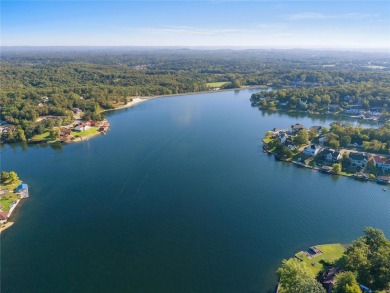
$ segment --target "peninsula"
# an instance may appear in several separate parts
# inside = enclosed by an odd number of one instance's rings
[[[13,225],[13,222],[10,222],[9,219],[11,217],[12,213],[18,205],[22,199],[29,197],[28,185],[24,183],[19,179],[17,174],[13,171],[10,172],[2,171],[0,177],[1,182],[0,187],[0,232],[1,232]]]
[[[265,152],[275,155],[276,159],[293,163],[300,167],[305,167],[320,171],[324,173],[338,175],[353,177],[357,180],[364,181],[371,180],[381,184],[390,184],[390,162],[389,151],[385,138],[390,133],[390,129],[387,124],[377,129],[365,128],[352,126],[351,124],[340,123],[333,122],[330,126],[330,130],[325,126],[313,126],[306,128],[301,124],[297,123],[292,125],[287,129],[273,129],[267,132],[263,140],[263,147]]]
[[[365,235],[357,239],[351,244],[345,247],[340,244],[329,244],[312,246],[307,250],[299,252],[292,258],[282,261],[282,265],[278,270],[279,281],[276,292],[283,293],[293,293],[308,292],[319,293],[332,292],[336,293],[347,292],[361,292],[365,293],[380,292],[387,292],[390,288],[390,242],[381,230],[368,227],[364,230]]]

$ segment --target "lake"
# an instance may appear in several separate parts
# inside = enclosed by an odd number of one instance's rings
[[[327,175],[278,161],[262,152],[261,139],[267,130],[274,128],[286,128],[291,124],[299,122],[306,126],[329,124],[333,120],[295,117],[280,113],[268,114],[251,107],[249,99],[254,90],[241,90],[153,99],[130,108],[106,113],[112,129],[107,134],[84,142],[61,146],[35,145],[27,147],[5,145],[1,150],[2,170],[15,170],[30,187],[30,198],[25,200],[14,216],[16,223],[1,236],[1,292],[271,292],[276,281],[275,272],[283,258],[289,258],[296,252],[316,244],[340,242],[345,244],[362,235],[366,226],[380,227],[390,239],[390,191],[384,192],[380,185]]]

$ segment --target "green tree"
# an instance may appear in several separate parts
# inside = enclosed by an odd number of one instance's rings
[[[53,127],[50,131],[50,136],[52,140],[55,140],[59,138],[60,136],[60,130],[59,128],[55,128]]]
[[[335,149],[339,148],[340,144],[339,141],[335,140],[330,140],[328,143],[328,144],[331,148],[335,148]]]
[[[332,169],[335,174],[340,174],[342,170],[342,168],[341,164],[337,163],[335,163],[334,165],[333,163]]]
[[[2,171],[0,177],[1,182],[3,183],[7,183],[10,178],[10,174],[8,172],[4,171]]]
[[[17,176],[16,172],[12,171],[10,172],[9,173],[9,177],[7,183],[10,183],[8,184],[15,182],[19,180],[18,176]]]
[[[340,139],[340,144],[343,146],[349,146],[347,145],[351,143],[351,137],[349,136],[341,136]]]
[[[25,142],[26,141],[26,137],[24,131],[20,125],[18,125],[15,132],[16,132],[15,137],[15,138],[17,141],[21,141]]]
[[[287,260],[283,260],[281,268],[278,269],[277,273],[280,278],[280,293],[303,293],[301,292],[310,293],[325,293],[325,289],[317,282],[312,274],[306,266],[301,262],[294,258]]]
[[[375,290],[390,290],[390,242],[385,236],[381,230],[370,227],[365,228],[365,236],[358,239],[351,244],[347,249],[343,257],[344,259],[346,269],[350,271],[357,272],[357,280]]]
[[[309,140],[309,132],[305,129],[303,129],[298,132],[298,133],[293,139],[294,144],[299,146],[303,145],[308,144]]]
[[[336,278],[336,282],[335,286],[332,291],[334,293],[361,293],[361,291],[358,283],[355,276],[352,272],[348,271],[349,272],[345,272],[337,274]]]

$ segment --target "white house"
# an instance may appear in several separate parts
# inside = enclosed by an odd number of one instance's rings
[[[91,127],[90,126],[83,123],[80,124],[75,127],[76,132],[77,131],[81,131],[79,132],[89,130]]]
[[[313,157],[317,155],[321,148],[318,146],[314,144],[311,145],[307,146],[306,146],[302,152],[305,155]]]
[[[280,133],[279,132],[279,137],[280,141],[282,144],[285,143],[285,142],[289,136],[284,132]]]

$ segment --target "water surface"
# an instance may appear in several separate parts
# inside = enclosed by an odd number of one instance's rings
[[[17,210],[15,225],[1,236],[1,292],[267,292],[272,289],[276,279],[275,272],[283,258],[288,258],[298,251],[314,244],[339,242],[348,243],[362,234],[363,228],[369,225],[382,229],[390,237],[390,192],[383,192],[381,186],[371,183],[363,183],[342,177],[334,177],[276,161],[261,152],[261,138],[270,128],[285,128],[298,121],[306,126],[328,124],[332,120],[296,117],[278,113],[268,114],[250,107],[251,90],[245,90],[155,99],[130,108],[106,114],[112,129],[105,135],[84,142],[58,147],[36,145],[28,148],[6,146],[1,150],[2,169],[15,170],[30,186],[31,197]]]

